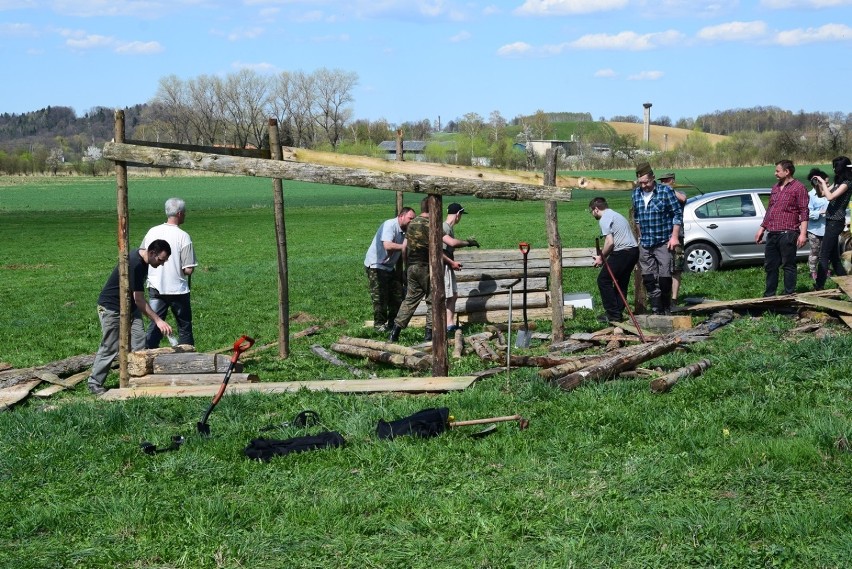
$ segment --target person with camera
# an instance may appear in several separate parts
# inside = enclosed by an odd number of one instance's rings
[[[810,249],[808,260],[808,266],[812,279],[816,282],[820,251],[825,229],[825,214],[829,202],[823,195],[819,180],[827,180],[828,176],[825,172],[817,168],[812,168],[807,176],[813,186],[809,193],[809,216],[807,232]]]
[[[829,263],[835,274],[844,277],[847,273],[841,261],[838,240],[845,227],[846,219],[846,211],[849,205],[851,192],[849,188],[852,183],[852,162],[847,156],[838,156],[831,162],[835,174],[834,183],[829,187],[827,180],[817,176],[812,177],[812,183],[819,185],[825,198],[829,201],[825,215],[825,231],[819,257],[815,286],[815,290],[822,290],[827,279]]]

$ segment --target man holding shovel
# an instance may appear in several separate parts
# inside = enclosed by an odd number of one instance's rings
[[[608,203],[604,197],[596,197],[589,202],[590,213],[599,221],[601,234],[605,237],[604,244],[598,255],[595,256],[593,263],[595,267],[603,266],[597,278],[597,282],[605,315],[600,319],[607,322],[620,322],[623,317],[624,303],[621,296],[626,294],[631,274],[639,258],[639,248],[626,217],[608,208]]]

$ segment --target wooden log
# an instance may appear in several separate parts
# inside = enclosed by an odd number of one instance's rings
[[[454,337],[454,343],[453,358],[458,359],[462,357],[464,348],[464,339],[463,334],[461,329],[456,329]]]
[[[688,315],[665,315],[643,314],[634,315],[643,331],[649,330],[656,333],[669,333],[678,330],[685,330],[693,327],[692,317]]]
[[[12,369],[0,372],[0,388],[9,387],[13,386],[19,383],[32,381],[36,376],[33,374],[38,371],[44,371],[52,373],[59,376],[65,376],[75,374],[91,368],[95,358],[95,354],[85,354],[71,357],[49,363],[42,366]]]
[[[431,192],[427,199],[429,215],[428,223],[429,227],[429,260],[432,314],[432,340],[431,367],[433,376],[449,376],[449,360],[447,351],[446,334],[447,319],[444,286],[443,235],[442,222],[444,209],[441,195]]]
[[[508,290],[504,286],[512,283],[517,279],[497,279],[483,278],[468,282],[463,281],[458,283],[457,289],[459,298],[464,298],[474,296],[487,296],[503,294],[508,294]],[[532,278],[528,277],[527,288],[528,292],[544,292],[548,290],[547,282],[547,278],[543,276],[536,278]],[[461,271],[456,273],[457,279],[462,273],[467,271],[466,267]],[[517,291],[523,287],[518,286],[514,288]]]
[[[50,372],[44,371],[33,372],[35,376],[43,381],[65,388],[73,387],[73,385],[68,383],[60,378],[56,375]]]
[[[337,342],[341,344],[348,344],[354,346],[358,346],[380,351],[384,351],[399,354],[405,356],[410,356],[420,358],[427,356],[425,352],[398,344],[368,339],[345,336],[341,336]]]
[[[561,342],[551,344],[549,351],[553,352],[572,353],[585,350],[595,346],[595,344],[591,342],[587,342],[569,339]]]
[[[195,353],[195,346],[187,345],[179,345],[174,347],[164,347],[137,351],[128,353],[127,360],[127,370],[130,377],[139,377],[153,373],[153,369],[154,359],[158,356],[163,354],[186,353]]]
[[[557,202],[549,199],[545,204],[545,217],[548,240],[548,249],[550,264],[550,293],[552,298],[563,299],[562,243],[558,223],[558,209]],[[558,342],[564,340],[564,317],[563,302],[554,302],[551,306],[552,313],[551,317],[553,340]],[[546,151],[544,178],[544,185],[556,185],[557,160],[557,149],[551,148]]]
[[[700,375],[712,365],[709,359],[702,359],[695,363],[678,369],[659,378],[655,379],[650,382],[651,392],[660,394],[668,392],[680,379],[688,377],[694,377]]]
[[[499,361],[499,357],[486,343],[483,339],[475,337],[469,337],[468,340],[478,356],[485,362],[495,362]]]
[[[152,359],[152,374],[200,374],[225,373],[230,365],[230,358],[220,354],[192,353],[167,353],[155,355]],[[242,372],[243,364],[238,361],[235,365],[233,372]]]
[[[642,363],[674,350],[679,344],[680,340],[676,337],[665,337],[652,343],[642,345],[635,351],[627,355],[620,353],[612,357],[607,358],[593,365],[561,377],[550,380],[565,391],[570,391],[589,381],[602,381],[615,376],[622,371],[633,368]]]
[[[432,356],[421,357],[407,356],[399,354],[346,344],[334,343],[329,347],[333,351],[348,355],[365,358],[376,362],[394,365],[420,371],[427,369],[432,366]]]
[[[310,347],[311,351],[323,359],[336,366],[343,367],[349,370],[354,376],[359,377],[366,375],[364,371],[348,364],[344,362],[329,352],[324,348],[317,344],[315,344]]]
[[[573,356],[559,364],[539,371],[538,375],[544,379],[551,380],[574,372],[598,363],[611,356],[611,354],[594,354],[592,355]]]
[[[152,386],[156,385],[169,386],[210,385],[221,384],[224,378],[222,374],[216,373],[165,373],[161,374],[155,374],[138,377],[131,377],[129,381],[130,386]],[[235,384],[259,381],[259,377],[255,374],[247,373],[232,373],[229,380],[229,384]]]
[[[523,277],[523,270],[521,266],[516,267],[514,266],[501,268],[481,267],[465,267],[460,271],[456,275],[458,283],[473,282],[486,282],[501,281],[509,283]],[[540,267],[538,268],[528,268],[528,280],[535,278],[546,278],[549,274],[549,267]]]
[[[508,309],[509,303],[509,294],[496,294],[489,296],[477,296],[462,298],[458,298],[456,306],[456,313],[466,313]],[[528,308],[540,308],[549,306],[550,296],[548,292],[535,292],[528,294],[527,303]],[[513,295],[512,301],[513,307],[518,307],[522,306],[523,298],[522,292]],[[415,311],[414,316],[425,315],[427,310],[427,306],[424,300]]]
[[[141,147],[122,143],[107,142],[103,150],[103,157],[110,160],[129,162],[158,167],[176,168],[309,182],[326,185],[338,185],[437,195],[462,195],[482,198],[521,201],[533,200],[537,201],[546,200],[571,201],[571,189],[557,187],[480,179],[461,179],[430,175],[384,172],[372,170],[285,161],[279,161],[229,156],[219,156],[207,153]]]

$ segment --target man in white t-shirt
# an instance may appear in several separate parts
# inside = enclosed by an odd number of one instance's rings
[[[169,243],[172,253],[167,262],[159,267],[149,267],[148,274],[149,305],[163,320],[170,309],[176,320],[178,332],[178,343],[183,344],[195,345],[192,323],[192,316],[190,298],[190,276],[197,264],[192,241],[189,234],[178,227],[185,222],[186,208],[184,200],[177,198],[170,198],[165,203],[166,222],[150,229],[143,239],[142,248],[146,247],[152,240],[163,239]],[[148,326],[146,337],[146,347],[150,349],[158,347],[162,339],[162,333],[153,323]]]
[[[461,240],[455,238],[454,227],[461,221],[462,215],[466,213],[466,209],[457,203],[451,203],[447,209],[447,216],[443,224],[443,230],[444,234],[442,238],[444,253],[450,260],[454,259],[454,252],[456,248],[476,246],[478,248],[479,244],[475,239]],[[445,270],[444,277],[447,333],[451,333],[460,328],[455,322],[455,310],[458,297],[458,288],[456,274],[457,269],[453,268],[450,264],[444,263]]]

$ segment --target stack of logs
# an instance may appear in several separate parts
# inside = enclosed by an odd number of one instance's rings
[[[361,338],[342,336],[337,342],[331,345],[330,349],[335,352],[352,356],[366,358],[373,362],[390,364],[418,371],[424,371],[430,369],[432,365],[432,356],[426,352],[396,344]]]
[[[173,347],[165,347],[128,353],[129,386],[146,386],[161,385],[174,386],[203,385],[220,383],[230,364],[230,356],[225,354],[196,353],[192,345],[181,345]],[[255,374],[242,373],[242,364],[237,361],[230,378],[231,383],[257,382],[258,378]]]

